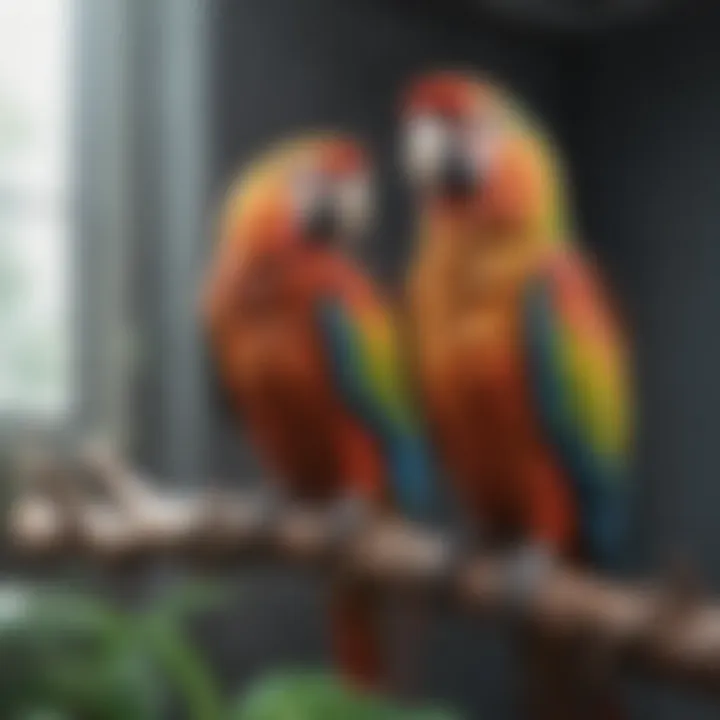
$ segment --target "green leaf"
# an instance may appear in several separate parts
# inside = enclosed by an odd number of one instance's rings
[[[136,628],[138,640],[152,658],[174,691],[183,699],[187,716],[193,720],[220,720],[225,713],[224,704],[219,688],[209,666],[188,638],[183,625],[192,615],[216,608],[229,598],[229,592],[224,583],[190,582],[173,589],[165,596],[155,600],[152,605],[140,618]]]
[[[229,720],[334,720],[339,717],[345,720],[460,720],[456,714],[437,708],[405,708],[385,698],[361,694],[349,688],[338,679],[325,673],[312,671],[292,671],[275,674],[262,680],[240,699],[231,712]]]
[[[39,588],[28,590],[0,589],[0,717],[20,720],[51,711],[59,715],[86,720],[160,720],[168,689],[168,674],[150,647],[158,638],[145,635],[144,615],[122,612],[108,603],[86,595]],[[162,638],[162,647],[179,655],[173,662],[192,666],[193,648],[168,639],[173,636],[169,628]],[[219,714],[203,716],[203,720],[211,720]],[[177,675],[169,678],[175,682]]]
[[[231,593],[226,583],[220,582],[207,582],[189,581],[172,588],[163,596],[155,599],[147,612],[149,615],[167,618],[172,618],[174,622],[183,622],[193,615],[215,609],[230,601]]]
[[[148,652],[172,687],[184,700],[187,716],[193,720],[218,720],[223,716],[221,695],[210,669],[197,652],[180,627],[176,626],[170,619],[153,618],[153,621],[145,624],[144,644]]]

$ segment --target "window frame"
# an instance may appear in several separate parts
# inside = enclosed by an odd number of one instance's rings
[[[74,391],[75,407],[68,424],[70,433],[77,436],[101,431],[121,446],[125,445],[129,419],[128,389],[130,380],[129,353],[132,331],[127,302],[130,219],[132,211],[129,189],[132,182],[132,168],[127,152],[131,135],[131,108],[130,48],[127,41],[130,24],[130,3],[123,0],[73,0],[73,23],[72,74],[74,78],[71,151],[76,192],[72,206],[74,225],[71,258],[74,275],[72,304],[75,333]]]
[[[72,407],[69,418],[60,423],[0,416],[0,444],[12,444],[29,432],[75,438],[100,433],[160,474],[182,483],[196,482],[203,469],[209,406],[204,371],[203,345],[195,306],[208,228],[208,102],[203,94],[208,88],[208,3],[201,0],[92,0],[71,0],[71,71],[72,80],[70,156],[74,193],[70,200],[71,325],[73,334]]]

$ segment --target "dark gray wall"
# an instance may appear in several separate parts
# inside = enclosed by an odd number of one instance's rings
[[[720,320],[720,293],[716,284],[720,265],[720,186],[717,181],[720,165],[720,98],[717,92],[717,74],[720,69],[720,13],[715,10],[676,24],[606,36],[585,49],[582,73],[575,78],[581,103],[576,110],[579,129],[572,152],[586,234],[615,280],[636,331],[639,382],[643,402],[641,467],[645,558],[657,564],[677,552],[690,556],[711,586],[720,589],[720,534],[716,517],[720,502],[720,485],[716,479],[720,469],[718,405],[720,385],[716,370],[720,357],[716,328]]]
[[[663,569],[676,554],[691,563],[710,591],[720,590],[720,526],[717,521],[720,504],[720,422],[718,418],[720,345],[716,328],[720,327],[720,290],[717,279],[720,268],[720,100],[716,82],[720,69],[720,12],[715,8],[678,21],[604,35],[582,45],[569,80],[568,97],[571,130],[569,147],[586,242],[596,249],[621,298],[634,331],[641,410],[638,480],[640,484],[635,540],[630,550],[645,568]],[[698,698],[678,697],[672,689],[655,689],[637,696],[637,718],[717,718],[718,706]]]
[[[715,89],[720,68],[720,12],[587,35],[549,34],[503,25],[442,3],[417,2],[411,12],[406,3],[323,0],[221,0],[213,6],[215,188],[219,191],[236,167],[272,140],[308,127],[341,127],[367,138],[383,166],[382,225],[366,260],[381,278],[391,283],[401,274],[408,249],[407,216],[402,192],[393,169],[394,115],[397,93],[410,75],[436,65],[465,65],[488,70],[519,93],[542,116],[564,145],[576,188],[578,213],[586,242],[596,250],[636,335],[642,424],[638,471],[640,485],[635,540],[628,552],[640,567],[662,566],[673,553],[685,553],[714,588],[720,589],[720,525],[716,522],[720,508],[720,446],[716,410],[720,396],[720,347],[713,330],[720,326],[720,292],[715,281],[720,265],[720,187],[713,170],[720,167],[720,97]],[[312,579],[248,576],[241,606],[217,634],[214,649],[233,682],[285,661],[320,662],[326,657],[321,618],[322,594]],[[515,718],[513,657],[507,632],[477,621],[450,619],[443,621],[432,643],[427,694],[449,699],[473,717]],[[215,413],[208,456],[213,473],[243,482],[259,471],[228,421]],[[633,685],[629,694],[637,717],[694,719],[717,716],[717,707],[701,707],[701,700]]]

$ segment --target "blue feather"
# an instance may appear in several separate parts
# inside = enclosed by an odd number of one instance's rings
[[[622,539],[626,528],[628,499],[623,467],[595,451],[591,444],[584,438],[580,425],[573,414],[556,347],[560,331],[557,314],[552,301],[551,288],[537,281],[531,288],[527,298],[526,315],[530,380],[545,429],[560,457],[576,491],[584,540],[591,559],[605,567],[616,567]]]
[[[436,473],[422,422],[400,422],[384,407],[368,380],[363,368],[363,348],[357,335],[359,328],[350,315],[348,308],[335,299],[327,299],[319,305],[317,314],[334,381],[346,407],[379,442],[388,466],[388,473],[394,497],[402,513],[411,519],[419,521],[429,519],[436,509],[435,484]]]

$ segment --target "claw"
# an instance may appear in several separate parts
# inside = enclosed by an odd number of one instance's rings
[[[482,529],[479,523],[466,521],[451,529],[446,535],[443,543],[444,547],[435,582],[440,595],[444,597],[448,588],[452,588],[461,570],[484,545],[484,539]]]
[[[330,534],[333,546],[344,547],[361,533],[367,526],[373,514],[369,503],[363,498],[357,495],[346,495],[334,503],[330,511]]]
[[[533,542],[522,546],[515,550],[508,563],[507,572],[507,600],[513,612],[523,614],[528,608],[532,599],[542,585],[552,573],[556,565],[557,560],[556,555],[550,547],[544,544]]]
[[[280,518],[284,513],[288,505],[288,499],[285,493],[280,489],[276,483],[268,483],[259,489],[254,500],[256,516],[256,523],[259,530],[262,535],[269,535],[277,524]]]
[[[692,563],[681,555],[677,555],[672,559],[664,580],[660,585],[658,595],[657,606],[638,633],[641,640],[653,639],[657,634],[658,629],[667,632],[671,632],[699,607],[703,594],[703,587],[698,574]]]
[[[678,554],[673,560],[670,566],[665,584],[663,601],[659,620],[671,623],[698,606],[703,594],[703,587],[697,571],[693,566],[692,562]]]

